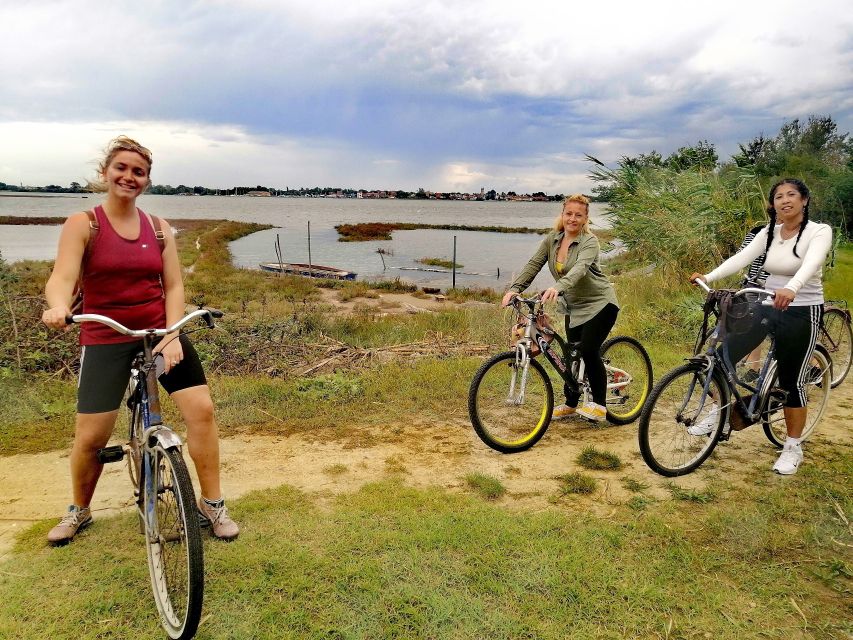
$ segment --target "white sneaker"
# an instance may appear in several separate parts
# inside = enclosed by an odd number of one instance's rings
[[[711,405],[711,409],[707,415],[696,423],[687,428],[687,432],[691,435],[696,436],[702,436],[711,434],[716,427],[719,421],[719,410],[718,405],[715,403]]]
[[[782,475],[791,475],[796,473],[803,459],[803,452],[800,445],[791,445],[785,444],[782,452],[773,467],[774,471]]]

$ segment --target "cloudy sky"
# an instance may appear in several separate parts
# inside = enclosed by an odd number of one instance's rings
[[[266,0],[109,2],[0,0],[0,182],[65,185],[91,177],[99,151],[110,138],[125,132],[154,151],[154,182],[219,187],[245,185],[472,190],[571,192],[588,189],[586,153],[607,161],[655,149],[666,155],[679,147],[708,138],[724,160],[758,132],[774,136],[784,120],[831,113],[843,131],[853,131],[853,13],[849,0],[672,2],[558,1],[437,0],[281,1]]]

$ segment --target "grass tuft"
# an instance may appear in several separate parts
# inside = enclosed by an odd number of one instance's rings
[[[506,493],[506,489],[500,481],[495,477],[480,473],[473,473],[466,475],[465,480],[469,488],[482,497],[487,500],[495,500],[501,497]]]
[[[559,495],[580,494],[590,494],[595,491],[597,483],[593,477],[577,472],[572,472],[557,477],[556,479],[560,481],[561,485],[559,489]]]
[[[600,450],[593,446],[588,446],[582,450],[577,459],[578,464],[585,468],[593,470],[617,470],[622,468],[622,463],[620,459],[616,454],[609,452]]]
[[[667,485],[674,499],[702,504],[706,504],[715,500],[717,496],[716,492],[712,489],[707,487],[703,490],[683,488],[671,482]]]

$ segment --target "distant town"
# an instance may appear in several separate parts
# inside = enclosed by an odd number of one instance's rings
[[[426,190],[421,188],[416,191],[390,190],[345,189],[334,187],[320,187],[292,189],[288,187],[281,189],[259,185],[252,187],[236,187],[228,189],[216,189],[200,186],[189,187],[184,185],[152,185],[147,192],[157,195],[206,196],[293,197],[331,198],[378,199],[415,199],[473,201],[560,201],[565,197],[561,194],[549,195],[543,192],[527,193],[518,194],[514,191],[500,192],[483,188],[478,192],[442,192]],[[0,192],[37,193],[85,193],[89,191],[85,186],[73,181],[67,188],[57,185],[35,186],[13,185],[0,182]]]

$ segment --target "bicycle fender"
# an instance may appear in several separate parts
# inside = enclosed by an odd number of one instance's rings
[[[165,427],[154,428],[154,430],[148,434],[148,440],[149,444],[153,444],[153,440],[163,448],[166,449],[173,447],[181,448],[182,444],[180,437],[171,430]]]

